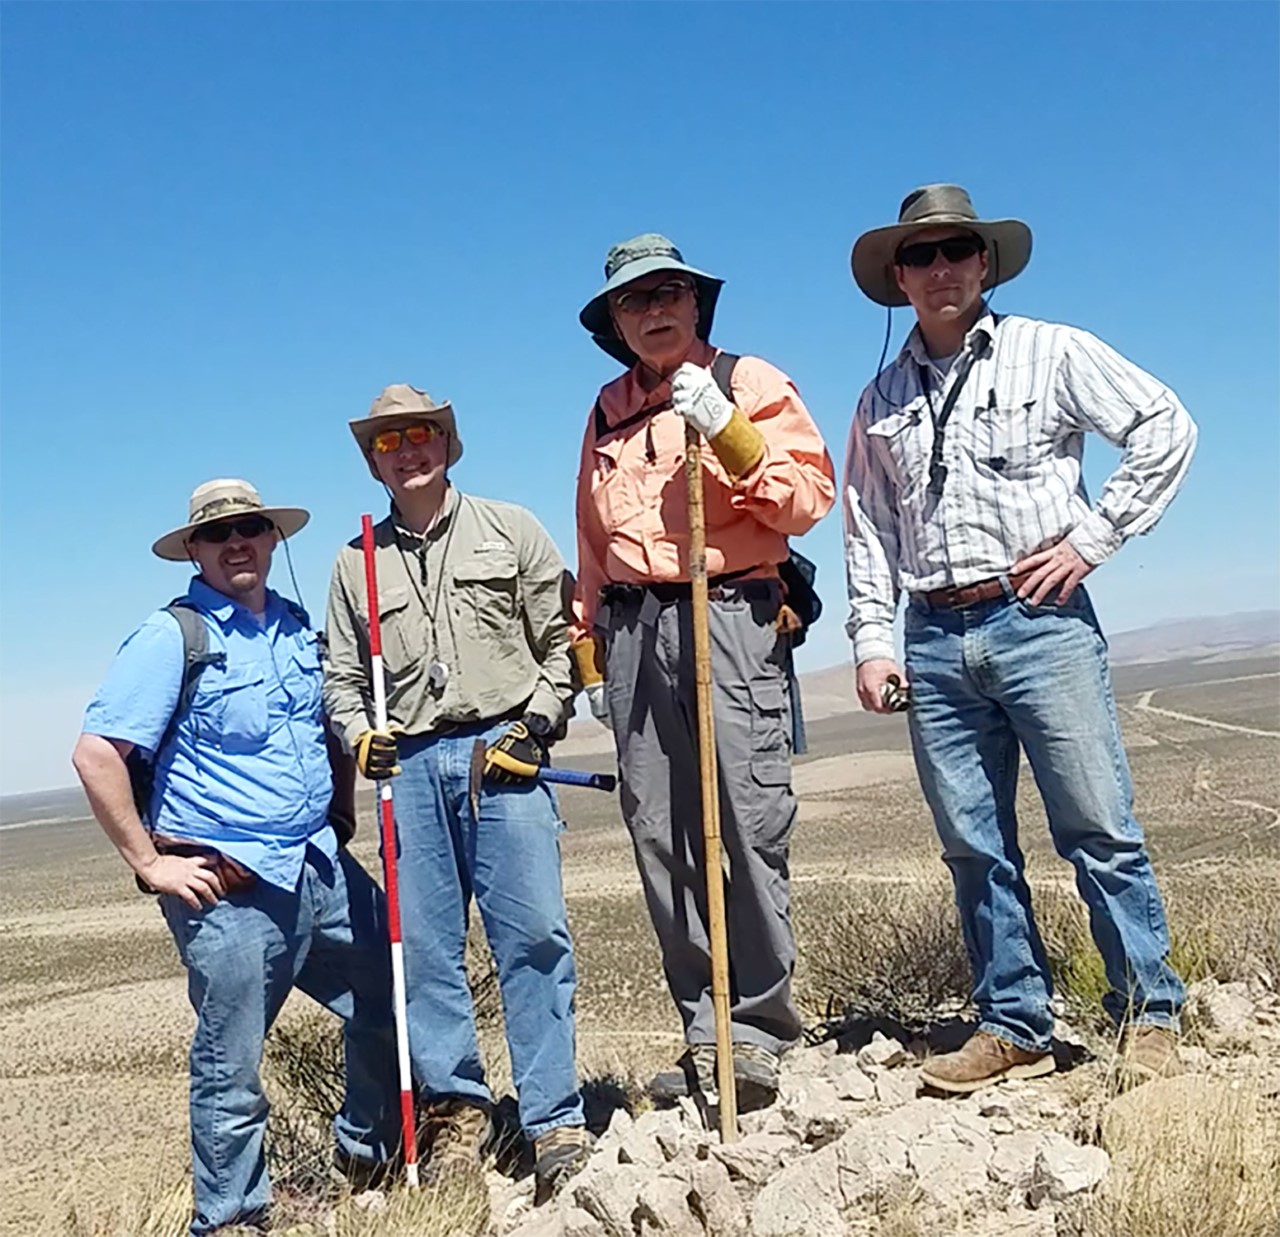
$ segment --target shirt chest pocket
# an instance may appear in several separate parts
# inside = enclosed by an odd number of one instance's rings
[[[291,712],[294,717],[318,717],[321,709],[321,692],[322,672],[318,639],[315,633],[308,631],[302,633],[293,644],[290,654],[289,677],[286,685],[290,699]]]
[[[1020,401],[1014,396],[1003,400],[997,400],[975,411],[972,426],[970,450],[978,471],[1011,480],[1023,480],[1033,475],[1052,453],[1053,445],[1046,432],[1035,397]]]
[[[900,494],[906,494],[916,489],[927,480],[930,450],[932,443],[928,410],[922,397],[906,407],[867,426],[868,448],[880,458],[888,474],[896,483]]]
[[[383,663],[392,671],[402,671],[408,668],[415,654],[415,642],[410,622],[409,591],[405,586],[380,589],[379,602],[379,615]]]
[[[661,464],[651,422],[644,422],[624,432],[611,435],[594,447],[591,489],[592,501],[605,532],[611,536],[629,527],[633,530],[637,519],[645,510],[646,482]]]
[[[257,752],[265,745],[269,732],[265,668],[258,662],[225,667],[210,666],[201,675],[191,712],[200,741],[214,744],[226,752]]]
[[[475,553],[459,562],[453,569],[453,579],[460,608],[478,638],[510,637],[518,614],[518,565],[515,553],[508,549],[495,549]]]

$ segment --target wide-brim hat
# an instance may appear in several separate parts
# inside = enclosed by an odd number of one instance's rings
[[[455,416],[450,401],[437,403],[424,391],[407,384],[393,384],[386,387],[373,402],[366,418],[350,421],[349,426],[375,479],[379,479],[372,457],[371,444],[373,437],[384,430],[399,428],[426,421],[434,422],[447,436],[449,445],[446,467],[452,467],[463,454],[463,445],[457,431]]]
[[[980,236],[987,245],[988,269],[982,285],[984,291],[1015,278],[1028,265],[1032,247],[1032,234],[1026,223],[1016,219],[980,220],[966,190],[958,185],[936,184],[914,189],[901,203],[898,223],[873,229],[859,236],[850,254],[854,281],[869,298],[883,306],[900,307],[910,303],[895,281],[894,261],[898,248],[909,235],[929,227],[960,226]]]
[[[186,524],[165,534],[154,543],[152,549],[157,556],[168,561],[186,562],[190,560],[187,544],[193,532],[203,525],[243,516],[261,515],[272,521],[282,539],[292,536],[308,523],[309,512],[299,507],[265,507],[256,489],[245,480],[224,478],[207,481],[196,487],[189,500],[189,518]]]
[[[609,309],[608,296],[632,281],[653,273],[670,271],[688,274],[694,281],[698,309],[697,336],[704,341],[708,340],[723,280],[687,264],[674,244],[664,236],[654,233],[640,235],[615,245],[608,252],[604,266],[605,283],[580,312],[579,319],[600,348],[629,368],[637,363],[639,358],[617,333]]]

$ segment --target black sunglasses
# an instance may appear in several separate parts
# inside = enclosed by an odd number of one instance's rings
[[[258,537],[276,529],[274,523],[265,516],[255,515],[241,518],[204,525],[194,530],[190,540],[214,544],[222,544],[229,540],[233,534],[243,539],[250,539]]]
[[[948,263],[959,263],[985,251],[986,245],[982,238],[975,236],[962,236],[933,241],[917,242],[901,246],[895,256],[895,263],[902,266],[924,268],[931,266],[940,251]]]

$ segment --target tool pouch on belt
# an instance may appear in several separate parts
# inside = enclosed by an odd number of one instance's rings
[[[218,875],[226,894],[238,893],[253,888],[258,878],[252,873],[245,875],[215,848],[154,833],[152,840],[157,852],[162,855],[175,855],[188,858],[207,856],[214,858]],[[150,895],[157,895],[158,891],[146,883],[141,876],[135,875],[135,882],[140,892]]]

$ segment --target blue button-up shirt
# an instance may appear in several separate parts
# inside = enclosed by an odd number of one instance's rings
[[[207,620],[209,652],[226,658],[203,669],[191,706],[156,759],[151,823],[156,832],[208,844],[271,883],[290,890],[296,886],[309,842],[333,859],[337,841],[326,820],[333,788],[322,723],[321,672],[317,635],[304,626],[274,592],[268,591],[263,625],[250,611],[195,577],[186,595]],[[154,753],[177,706],[183,677],[184,650],[180,627],[163,609],[150,616],[122,645],[103,684],[86,710],[83,731],[134,744]]]

